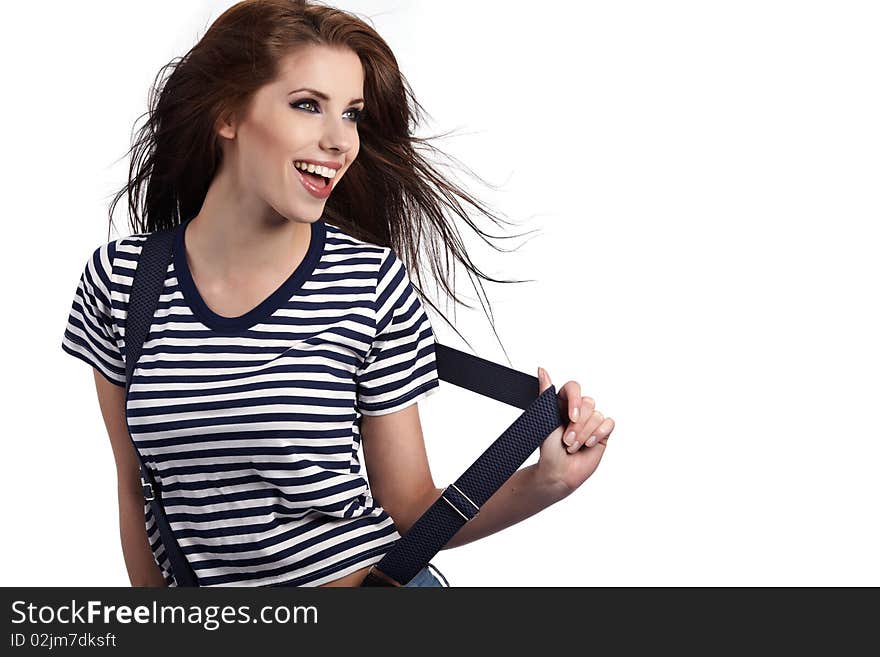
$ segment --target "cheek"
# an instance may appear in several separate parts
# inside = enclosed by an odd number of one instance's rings
[[[288,159],[289,154],[295,152],[294,145],[290,142],[297,132],[290,125],[285,123],[283,115],[267,117],[263,120],[252,124],[248,137],[251,144],[252,164],[257,167],[264,169],[278,161]],[[283,127],[287,124],[287,130]]]
[[[350,152],[346,155],[346,159],[348,163],[348,169],[352,166],[356,160],[359,153],[360,144],[358,135],[356,133],[354,138]]]
[[[247,160],[244,164],[247,171],[251,172],[253,176],[263,181],[276,180],[279,175],[286,178],[291,178],[294,172],[292,162],[293,155],[296,151],[295,145],[290,143],[290,136],[280,133],[277,129],[273,130],[264,126],[260,126],[249,134],[250,139]]]
[[[277,130],[273,130],[271,126],[273,122],[270,117],[253,121],[249,126],[248,135],[249,141],[251,141],[256,149],[265,149],[270,147],[275,137]]]

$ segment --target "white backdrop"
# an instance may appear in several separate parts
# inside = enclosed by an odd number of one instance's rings
[[[502,278],[534,278],[534,283],[486,286],[511,366],[530,373],[544,365],[557,388],[575,379],[617,425],[598,471],[570,498],[519,524],[477,542],[442,552],[433,560],[455,586],[744,585],[878,585],[878,383],[877,240],[880,127],[880,11],[871,2],[560,2],[547,5],[508,2],[349,0],[337,5],[369,19],[390,44],[431,121],[419,134],[459,130],[438,145],[502,190],[471,184],[468,189],[536,235],[508,255],[487,249],[462,225],[478,265]],[[107,241],[108,199],[126,180],[131,132],[159,67],[187,51],[231,2],[109,2],[19,4],[5,12],[3,26],[2,174],[5,210],[4,435],[0,489],[4,527],[2,585],[128,585],[119,539],[114,463],[89,368],[61,351],[61,338],[81,268],[95,247]],[[443,383],[441,392],[419,404],[433,476],[440,487],[455,479],[519,412]],[[458,326],[483,357],[506,362],[482,311],[458,310]],[[441,318],[431,315],[439,341],[463,348]],[[130,234],[123,201],[110,239]],[[466,277],[458,275],[462,294],[476,300]]]

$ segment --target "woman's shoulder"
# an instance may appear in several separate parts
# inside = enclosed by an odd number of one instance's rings
[[[118,237],[101,243],[94,247],[85,265],[84,274],[90,280],[99,281],[101,286],[105,288],[109,297],[111,291],[127,293],[131,278],[137,268],[138,260],[144,244],[150,233],[137,233],[126,236]]]
[[[350,252],[356,250],[381,256],[385,256],[389,250],[389,247],[379,245],[355,235],[353,231],[343,226],[329,223],[325,220],[324,223],[326,228],[325,241],[329,247],[339,249],[346,249]]]
[[[116,267],[120,267],[124,269],[135,269],[137,264],[138,259],[145,243],[151,233],[136,233],[128,236],[119,238],[116,242],[115,250],[116,254]]]

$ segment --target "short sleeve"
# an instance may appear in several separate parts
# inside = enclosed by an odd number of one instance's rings
[[[111,312],[111,282],[112,266],[116,241],[98,247],[86,263],[76,290],[61,344],[64,351],[90,364],[98,370],[112,383],[121,387],[125,387],[125,365],[119,345],[117,329]]]
[[[374,304],[376,324],[375,339],[358,373],[357,402],[362,415],[382,415],[400,410],[430,395],[440,387],[436,365],[435,338],[429,319],[417,294],[409,279],[407,269],[391,248],[379,268]]]

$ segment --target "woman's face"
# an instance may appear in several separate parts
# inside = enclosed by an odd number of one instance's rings
[[[224,144],[224,166],[231,166],[239,193],[258,195],[279,214],[292,220],[315,221],[321,217],[327,199],[310,192],[294,163],[306,160],[325,162],[337,172],[323,192],[332,191],[358,154],[359,146],[357,119],[363,108],[363,68],[357,55],[350,49],[308,45],[283,59],[278,79],[257,91],[245,115],[236,124],[223,123],[217,133],[232,140]],[[315,182],[314,176],[305,176],[305,180]]]

